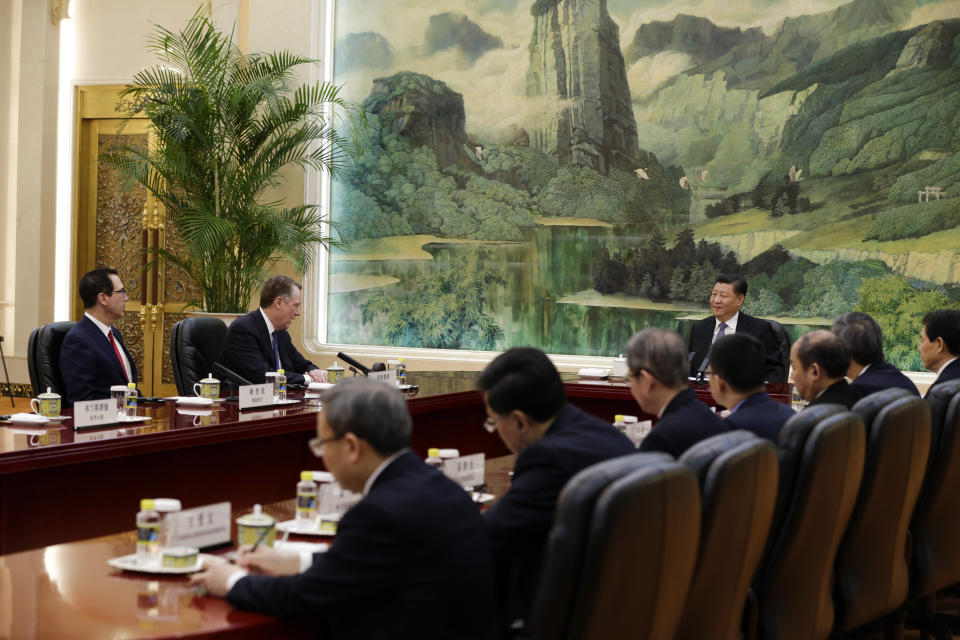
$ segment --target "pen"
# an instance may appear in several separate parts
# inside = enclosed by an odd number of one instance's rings
[[[273,529],[273,525],[266,528],[260,533],[251,549],[251,553],[255,551],[263,540],[265,539],[269,532]]]

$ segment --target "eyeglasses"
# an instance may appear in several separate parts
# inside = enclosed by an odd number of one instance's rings
[[[127,291],[124,287],[123,289],[112,291],[111,295],[119,294],[126,295],[127,295]]]
[[[323,438],[313,438],[308,441],[308,445],[312,453],[317,457],[322,457],[324,445],[332,441],[342,438],[344,434],[342,435],[336,435]]]
[[[496,430],[496,423],[492,417],[487,417],[483,424],[483,426],[487,432],[493,434]]]

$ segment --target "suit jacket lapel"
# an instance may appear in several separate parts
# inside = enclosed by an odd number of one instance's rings
[[[254,325],[256,328],[256,336],[266,362],[271,363],[271,367],[267,370],[273,370],[276,366],[273,360],[273,351],[267,326],[262,314],[259,309],[252,312]]]

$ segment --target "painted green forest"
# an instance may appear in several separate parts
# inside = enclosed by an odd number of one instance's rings
[[[671,13],[660,0],[557,1],[466,0],[414,4],[402,20],[353,16],[349,3],[338,3],[335,78],[366,107],[370,150],[333,185],[332,218],[345,246],[332,254],[329,341],[483,351],[529,343],[554,353],[616,355],[633,331],[656,325],[687,332],[692,321],[707,314],[706,298],[717,272],[741,272],[750,282],[745,311],[784,322],[794,337],[851,309],[871,312],[884,327],[887,358],[904,368],[921,369],[916,347],[922,315],[933,308],[960,307],[960,258],[960,20],[954,3],[907,0],[824,0],[812,14],[808,2],[757,3],[752,12],[704,2],[705,16]],[[773,4],[794,6],[785,16]]]

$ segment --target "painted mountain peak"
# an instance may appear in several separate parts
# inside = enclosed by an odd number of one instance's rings
[[[487,33],[465,15],[452,12],[448,12],[430,16],[429,25],[425,33],[426,51],[430,54],[451,49],[456,49],[462,52],[470,64],[490,50],[503,47],[503,41],[499,38]]]

